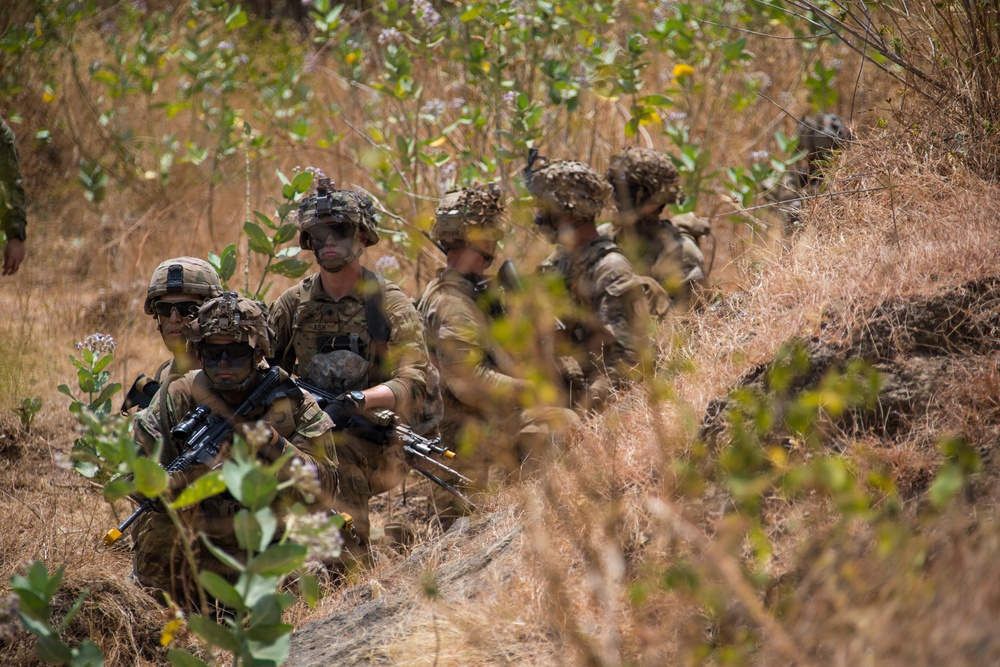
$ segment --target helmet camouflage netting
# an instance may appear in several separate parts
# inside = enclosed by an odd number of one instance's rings
[[[359,229],[364,246],[376,245],[379,240],[374,205],[369,197],[354,191],[333,189],[331,181],[325,177],[318,181],[316,192],[303,200],[299,207],[300,246],[306,249],[310,249],[308,229],[318,224],[338,223],[350,224]]]
[[[159,264],[152,274],[144,304],[144,312],[148,315],[154,315],[154,304],[157,299],[168,294],[185,294],[202,296],[206,298],[216,297],[222,294],[221,278],[210,263],[202,259],[184,256],[170,259]]]
[[[547,213],[554,215],[565,215],[585,219],[595,219],[604,207],[610,188],[607,182],[596,173],[587,165],[577,161],[560,160],[545,163],[541,168],[531,171],[527,184],[528,189],[535,199],[537,206]]]
[[[431,231],[431,239],[442,245],[446,250],[463,245],[472,240],[499,240],[503,237],[505,230],[502,218],[505,208],[500,189],[494,183],[486,187],[480,186],[449,192],[442,200],[435,212],[435,223]]]
[[[612,157],[605,176],[611,185],[614,199],[619,208],[635,208],[646,205],[661,207],[678,202],[682,195],[678,173],[673,163],[665,153],[649,148],[631,148]]]
[[[191,344],[197,345],[207,339],[214,337],[229,338],[237,342],[246,342],[267,357],[272,354],[269,328],[267,322],[267,309],[263,304],[240,296],[234,292],[229,292],[205,302],[199,310],[197,315],[184,329],[184,335]]]

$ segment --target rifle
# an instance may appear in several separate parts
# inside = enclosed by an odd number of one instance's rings
[[[217,457],[223,444],[233,431],[235,420],[246,417],[260,407],[268,405],[281,381],[279,367],[271,367],[252,392],[234,411],[232,421],[211,413],[207,406],[200,406],[191,411],[180,423],[171,430],[171,437],[178,443],[186,443],[186,448],[165,468],[168,475],[184,471],[195,463],[208,464]],[[117,528],[109,530],[102,540],[109,546],[115,543],[126,529],[138,518],[155,507],[158,499],[148,498],[123,522]]]
[[[145,410],[150,404],[151,400],[161,386],[157,381],[140,373],[129,390],[120,409],[121,414],[125,414],[133,407],[138,407]]]
[[[418,434],[408,425],[398,422],[395,414],[390,411],[384,411],[374,420],[355,414],[349,414],[338,406],[337,396],[318,387],[300,378],[295,378],[296,385],[312,394],[319,406],[333,418],[336,431],[344,431],[361,438],[382,445],[386,444],[393,436],[401,440],[403,450],[409,457],[405,459],[412,469],[458,497],[475,510],[477,506],[454,486],[432,472],[416,464],[415,461],[430,464],[468,484],[473,484],[472,480],[450,467],[431,457],[433,455],[454,458],[454,452],[440,445],[440,438],[429,439]]]

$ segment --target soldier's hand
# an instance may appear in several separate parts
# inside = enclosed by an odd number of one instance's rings
[[[12,239],[8,238],[6,246],[4,250],[4,259],[2,275],[13,275],[18,271],[19,267],[25,256],[25,249],[24,242],[19,239]]]

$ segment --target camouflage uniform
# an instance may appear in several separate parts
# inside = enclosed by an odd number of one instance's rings
[[[324,292],[320,275],[309,276],[283,293],[271,307],[269,322],[274,333],[274,363],[334,394],[385,384],[395,397],[394,411],[417,431],[429,419],[425,405],[432,371],[424,342],[423,324],[410,299],[396,285],[365,270],[355,291],[336,301]],[[357,547],[364,552],[370,531],[368,509],[370,497],[400,485],[407,469],[399,442],[383,445],[343,432],[335,432],[340,478],[337,507],[353,516],[360,543]],[[367,246],[379,240],[368,200],[350,191],[320,191],[307,199],[299,210],[303,247],[309,247],[309,233],[313,226],[341,216],[359,226]]]
[[[643,282],[619,247],[607,237],[599,236],[573,252],[561,246],[538,267],[541,275],[558,278],[569,297],[570,304],[558,304],[556,313],[565,326],[562,349],[564,374],[570,382],[575,404],[584,409],[601,407],[612,389],[623,385],[648,360],[644,358],[653,347],[648,336],[651,325]],[[606,200],[609,188],[607,183],[581,162],[559,161],[545,164],[541,169],[529,173],[528,187],[544,216],[576,226],[593,225]]]
[[[573,411],[559,408],[523,407],[526,380],[521,379],[518,364],[497,342],[490,332],[494,316],[480,287],[485,279],[481,276],[461,273],[454,268],[444,268],[426,288],[418,307],[424,319],[429,353],[440,372],[444,391],[444,417],[441,423],[442,441],[460,454],[450,464],[483,488],[488,485],[490,464],[499,464],[511,475],[525,466],[534,467],[549,448],[561,441],[563,432],[580,421]],[[432,238],[447,251],[465,246],[471,238],[499,238],[502,232],[499,219],[503,211],[497,192],[479,190],[465,190],[448,194],[438,208]],[[435,500],[443,520],[447,522],[455,516],[455,496],[435,487]]]
[[[772,186],[767,193],[767,199],[778,204],[778,209],[786,224],[784,232],[788,233],[799,224],[803,205],[802,198],[818,194],[822,191],[823,182],[821,170],[833,156],[833,151],[843,146],[852,139],[852,132],[836,114],[820,113],[808,116],[801,121],[797,131],[799,140],[798,148],[806,153],[803,165],[787,170],[780,181]]]
[[[25,195],[22,184],[19,158],[15,143],[15,135],[7,123],[0,117],[0,229],[8,239],[26,240],[26,232]]]
[[[321,494],[312,504],[312,509],[332,509],[337,486],[337,458],[331,429],[332,422],[311,396],[300,391],[282,371],[273,402],[261,414],[238,420],[235,425],[264,421],[285,441],[285,451],[292,450],[294,457],[316,469]],[[177,424],[196,407],[207,406],[215,414],[231,418],[234,407],[214,388],[204,370],[194,370],[175,380],[160,390],[166,397],[155,396],[151,406],[165,405],[164,419],[154,408],[136,413],[133,426],[133,438],[144,453],[151,454],[159,449],[159,460],[165,467],[181,453],[165,426]],[[160,509],[143,515],[132,527],[134,572],[139,584],[166,592],[189,608],[196,599],[181,544],[182,537],[167,514]],[[194,531],[203,531],[216,546],[239,559],[244,558],[234,532],[233,518],[241,506],[230,495],[224,494],[206,500],[181,512],[181,519]],[[234,583],[239,574],[214,557],[199,540],[193,540],[191,546],[201,569],[214,572]],[[260,338],[250,338],[251,344],[263,352],[269,351],[264,316],[259,307],[255,312],[248,299],[239,299],[241,313],[260,322]],[[202,337],[214,335],[206,324],[217,311],[217,303],[226,296],[206,302],[190,329],[189,338],[199,339],[198,330],[200,323]],[[278,499],[279,508],[303,501],[296,492],[285,491]],[[206,466],[196,466],[182,473],[184,481],[190,481],[207,472]],[[254,387],[268,368],[263,361],[253,374],[247,390]]]
[[[666,290],[675,304],[685,303],[690,295],[691,287],[705,280],[704,257],[696,239],[708,232],[708,221],[689,213],[671,220],[659,218],[665,206],[677,202],[681,194],[677,171],[667,156],[652,149],[633,148],[613,157],[606,174],[620,213],[612,224],[602,226],[600,231],[618,243],[642,275],[651,277]],[[656,316],[666,314],[661,304],[651,301],[650,308]]]

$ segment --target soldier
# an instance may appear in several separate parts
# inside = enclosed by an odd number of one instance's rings
[[[180,376],[191,370],[200,368],[198,360],[189,352],[181,329],[190,322],[207,299],[222,295],[221,281],[216,271],[207,261],[192,257],[177,257],[163,262],[153,271],[144,305],[144,312],[155,320],[164,344],[172,357],[163,362],[151,376],[139,375],[126,397],[123,412],[134,406],[147,407],[150,399],[157,389],[171,378]]]
[[[828,113],[819,113],[808,116],[801,121],[797,131],[799,140],[798,148],[805,152],[804,165],[786,171],[780,183],[775,185],[768,191],[767,196],[771,201],[776,202],[785,222],[785,234],[791,233],[801,222],[802,198],[817,194],[821,191],[823,183],[822,169],[828,165],[834,150],[842,147],[852,139],[852,133],[839,116]]]
[[[560,318],[564,328],[562,371],[569,382],[575,406],[581,410],[600,409],[614,389],[622,387],[631,378],[644,375],[651,366],[650,316],[643,290],[643,283],[617,244],[597,232],[596,221],[607,199],[609,184],[586,165],[575,161],[545,162],[540,169],[526,169],[528,188],[537,205],[536,222],[543,234],[558,245],[556,251],[540,265],[541,275],[555,278],[553,289],[565,289],[570,303],[555,305],[572,310]]]
[[[163,417],[150,408],[136,413],[132,435],[143,452],[149,455],[159,452],[159,461],[166,466],[181,452],[169,436],[168,424],[177,424],[194,408],[207,405],[215,415],[232,420],[234,411],[255,388],[267,370],[265,359],[271,352],[265,310],[255,302],[230,292],[206,302],[185,328],[185,337],[203,369],[190,371],[161,390],[165,395]],[[312,509],[330,509],[337,484],[337,461],[330,420],[310,395],[304,393],[281,371],[281,383],[263,413],[253,420],[264,432],[257,458],[270,463],[289,451],[294,455],[279,475],[287,476],[295,465],[315,468],[320,493],[310,505]],[[132,525],[134,573],[140,584],[166,593],[190,609],[196,600],[191,577],[198,575],[188,571],[181,542],[185,537],[179,533],[168,515],[161,510],[148,512]],[[202,530],[216,546],[233,556],[241,556],[232,521],[240,506],[230,495],[215,496],[179,513],[191,534]],[[234,583],[238,574],[211,554],[199,540],[189,541],[201,570],[210,570]],[[208,470],[209,466],[197,465],[171,477],[171,491],[177,491]],[[282,492],[277,502],[283,507],[302,499],[293,491]],[[234,426],[243,431],[253,423],[240,420]],[[161,404],[157,395],[153,405]]]
[[[433,391],[432,371],[425,346],[422,321],[408,297],[396,285],[361,267],[360,260],[365,248],[379,241],[372,200],[353,191],[332,189],[329,179],[320,179],[316,192],[303,201],[299,209],[300,246],[314,252],[320,271],[285,291],[272,306],[270,320],[275,336],[274,363],[340,398],[332,404],[344,414],[334,416],[340,479],[337,507],[352,515],[357,533],[357,542],[346,546],[358,558],[367,553],[369,534],[369,497],[400,485],[406,471],[398,441],[386,446],[340,430],[344,417],[377,409],[393,410],[418,433],[425,434],[441,417],[428,407],[427,398]]]
[[[631,148],[613,157],[606,173],[619,212],[613,223],[613,234],[609,234],[626,253],[640,274],[654,278],[667,292],[676,306],[687,305],[694,286],[705,280],[704,258],[696,238],[709,232],[708,221],[689,214],[678,216],[677,223],[660,217],[666,206],[677,202],[681,193],[678,172],[667,155],[653,149]],[[611,231],[602,225],[602,232]]]
[[[4,119],[0,117],[0,230],[6,235],[6,245],[4,249],[3,275],[12,275],[17,272],[25,254],[26,225],[25,196],[21,180],[19,156],[15,144],[15,135]]]
[[[447,254],[447,265],[427,287],[418,307],[424,318],[429,352],[441,375],[445,410],[441,425],[442,441],[459,453],[454,463],[458,470],[474,481],[479,489],[487,487],[491,463],[499,464],[510,474],[524,466],[535,467],[547,449],[561,440],[565,431],[580,421],[570,409],[525,406],[532,388],[522,375],[517,362],[491,336],[491,324],[501,309],[491,308],[490,295],[482,288],[488,283],[484,273],[492,263],[503,232],[502,217],[505,209],[498,188],[463,189],[447,194],[436,211],[431,237]],[[435,488],[435,500],[441,520],[447,527],[460,512],[454,497]]]

